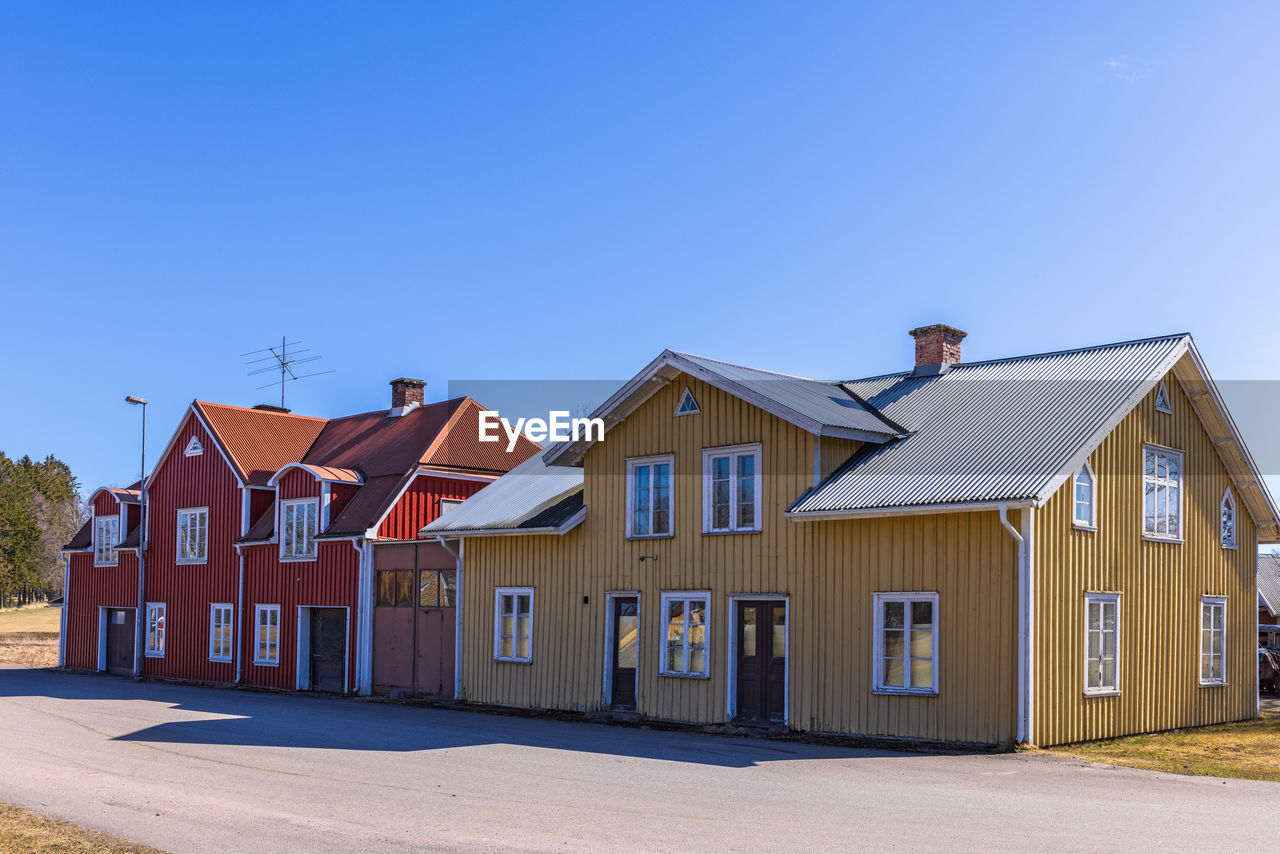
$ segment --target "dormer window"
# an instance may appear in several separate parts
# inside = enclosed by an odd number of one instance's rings
[[[1090,465],[1087,460],[1073,478],[1073,522],[1075,527],[1091,530],[1096,530],[1096,480]]]
[[[201,455],[204,449],[199,440],[198,437],[193,435],[184,450],[185,457]]]
[[[1228,486],[1223,496],[1220,507],[1220,535],[1221,545],[1225,548],[1237,548],[1236,503],[1232,491]]]
[[[95,519],[94,536],[94,543],[95,565],[116,565],[118,560],[116,547],[119,542],[119,516],[114,514],[109,516],[100,516]]]
[[[282,502],[281,513],[281,528],[280,541],[282,558],[299,560],[316,558],[317,553],[315,538],[318,532],[318,499],[297,499]]]
[[[1168,414],[1172,413],[1169,395],[1165,381],[1161,380],[1157,393],[1155,401],[1155,407],[1157,411]]]

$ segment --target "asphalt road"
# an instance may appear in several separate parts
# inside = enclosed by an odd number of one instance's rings
[[[882,849],[1217,850],[1271,847],[1278,784],[1173,776],[1041,757],[1012,755],[917,755],[427,709],[349,700],[208,689],[0,667],[0,800],[177,852],[446,850],[793,851]]]

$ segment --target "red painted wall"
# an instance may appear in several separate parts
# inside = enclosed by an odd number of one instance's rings
[[[286,500],[311,497],[319,497],[321,490],[321,483],[316,480],[315,476],[304,470],[294,468],[287,473],[276,483],[280,500]]]
[[[349,541],[319,542],[316,561],[281,562],[278,558],[278,545],[272,544],[245,548],[246,564],[245,608],[240,646],[245,684],[291,690],[296,689],[299,607],[344,607],[348,609],[348,691],[355,690],[355,639],[359,554]],[[256,604],[280,604],[279,664],[275,667],[253,664],[256,640],[255,609]]]
[[[419,475],[392,509],[378,529],[378,537],[394,539],[415,539],[421,528],[439,517],[439,502],[441,498],[466,499],[486,486],[488,482],[424,475]]]
[[[137,595],[137,561],[134,552],[119,552],[117,566],[94,567],[92,553],[75,553],[70,555],[70,580],[69,595],[65,602],[67,626],[65,667],[95,670],[98,664],[99,607],[135,607]]]
[[[173,449],[153,478],[148,494],[149,542],[146,570],[146,601],[166,603],[165,657],[144,659],[144,675],[216,682],[231,682],[234,678],[234,663],[209,661],[210,603],[236,603],[240,561],[233,544],[240,531],[241,495],[236,477],[195,415],[190,414],[178,433]],[[200,564],[177,564],[177,511],[181,508],[208,506],[207,560]],[[198,456],[186,457],[183,452],[192,435],[197,436],[205,451]]]

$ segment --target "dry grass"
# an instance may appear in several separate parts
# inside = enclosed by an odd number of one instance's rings
[[[13,664],[26,667],[56,667],[58,652],[58,640],[61,612],[59,608],[43,606],[0,610],[0,663]]]
[[[1079,759],[1187,775],[1210,776],[1280,782],[1280,713],[1264,712],[1261,719],[1153,734],[1129,736],[1108,740],[1050,748],[1046,752]]]
[[[132,843],[112,835],[88,829],[72,823],[51,819],[11,805],[0,804],[0,854],[29,854],[33,852],[46,852],[52,854],[158,854],[159,849]]]

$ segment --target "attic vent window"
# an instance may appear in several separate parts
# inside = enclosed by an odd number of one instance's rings
[[[1164,413],[1171,414],[1172,412],[1166,385],[1163,379],[1159,386],[1155,402],[1155,406],[1156,410]]]
[[[184,451],[186,457],[201,455],[203,452],[203,447],[196,436],[192,436]]]
[[[674,415],[677,416],[699,414],[700,410],[690,390],[686,387]]]

